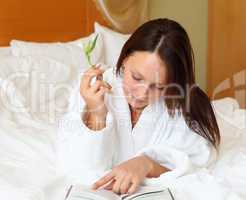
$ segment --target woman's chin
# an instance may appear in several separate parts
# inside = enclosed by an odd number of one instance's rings
[[[131,96],[132,97],[128,96],[127,95],[127,100],[128,104],[132,107],[130,108],[137,109],[142,109],[148,105],[148,102],[144,101],[138,100]]]
[[[129,102],[130,106],[134,109],[142,109],[147,106],[147,103],[145,102],[144,102],[133,101]]]

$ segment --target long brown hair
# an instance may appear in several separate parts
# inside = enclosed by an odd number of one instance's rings
[[[163,62],[167,68],[167,85],[178,85],[184,92],[183,98],[167,98],[180,94],[176,87],[167,87],[164,94],[165,103],[168,109],[169,115],[173,117],[177,109],[184,117],[185,121],[189,128],[209,141],[213,146],[217,148],[220,142],[220,134],[218,126],[212,106],[208,97],[195,83],[194,56],[190,41],[188,35],[182,26],[174,21],[166,18],[164,19],[156,19],[147,22],[138,28],[131,36],[122,48],[120,56],[117,63],[116,70],[117,75],[120,75],[122,69],[121,69],[124,59],[131,55],[137,51],[157,52]]]

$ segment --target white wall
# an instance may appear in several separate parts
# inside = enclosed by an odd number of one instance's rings
[[[208,4],[207,0],[149,0],[150,18],[152,19],[162,17],[162,18],[166,17],[177,21],[185,28],[189,35],[191,40],[192,45],[194,50],[196,63],[196,79],[198,84],[202,89],[206,90],[206,76],[207,46],[207,20]]]

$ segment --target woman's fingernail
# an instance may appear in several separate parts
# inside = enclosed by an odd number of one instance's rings
[[[99,63],[95,65],[96,68],[100,68],[101,64]]]

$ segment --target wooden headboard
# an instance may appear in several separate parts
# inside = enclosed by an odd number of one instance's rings
[[[97,9],[93,0],[43,0],[39,1],[31,0],[0,0],[0,46],[7,46],[12,39],[16,39],[30,41],[44,42],[67,41],[73,40],[83,36],[89,35],[93,30],[93,25],[96,20],[101,24],[107,25],[101,14]]]
[[[246,108],[246,36],[246,11],[245,13],[246,4],[245,0],[230,1],[220,0],[208,0],[208,7],[209,11],[208,16],[209,31],[208,38],[208,68],[207,73],[208,93],[212,99],[216,99],[224,97],[231,97],[236,98],[242,108]]]

